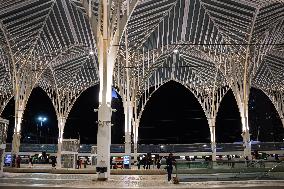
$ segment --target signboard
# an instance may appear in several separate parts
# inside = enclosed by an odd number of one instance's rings
[[[9,164],[9,166],[12,162],[12,155],[10,154],[6,154],[4,162],[5,165]]]
[[[124,156],[123,161],[124,166],[125,165],[129,165],[129,156]]]

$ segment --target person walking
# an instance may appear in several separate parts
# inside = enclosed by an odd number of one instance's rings
[[[29,168],[32,168],[33,166],[33,158],[31,156],[29,159]]]
[[[172,178],[171,175],[172,175],[173,167],[173,165],[174,167],[176,162],[175,160],[172,153],[170,153],[166,161],[167,166],[166,167],[167,172],[168,176],[168,182],[170,182]]]
[[[56,158],[54,157],[52,157],[51,160],[52,167],[53,169],[56,168]]]

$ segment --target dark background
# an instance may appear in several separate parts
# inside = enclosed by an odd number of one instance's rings
[[[210,137],[208,123],[201,107],[197,100],[190,91],[180,84],[173,81],[170,81],[159,88],[151,97],[146,106],[140,122],[139,133],[139,143],[152,144],[191,143],[195,143],[210,142]],[[30,97],[24,114],[22,126],[22,142],[27,143],[57,143],[58,132],[56,115],[52,104],[49,98],[41,88],[35,88]],[[257,140],[266,142],[283,141],[284,135],[282,124],[278,114],[267,96],[260,90],[252,88],[251,90],[249,104],[249,125],[252,140]],[[98,107],[98,99],[99,87],[95,86],[85,90],[75,103],[68,117],[64,132],[64,138],[80,138],[81,143],[92,144],[96,143],[97,127],[97,113],[93,110]],[[230,89],[223,99],[220,106],[216,121],[216,139],[218,143],[242,141],[241,134],[241,123],[238,108],[232,92]],[[113,94],[112,107],[118,110],[112,115],[112,144],[124,144],[124,117],[122,101],[118,94]],[[11,142],[14,124],[14,99],[11,99],[2,114],[3,118],[9,119],[8,137],[7,142]],[[41,126],[38,120],[38,116],[45,116],[48,120]]]

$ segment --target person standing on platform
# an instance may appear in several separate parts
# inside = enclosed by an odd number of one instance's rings
[[[79,166],[81,170],[82,167],[82,159],[79,160]]]
[[[87,168],[87,159],[84,159],[84,168]]]
[[[161,165],[161,158],[158,158],[157,161],[157,169],[160,169]]]
[[[56,166],[56,159],[57,158],[53,157],[51,159],[52,168],[55,168]]]
[[[19,155],[16,159],[16,168],[20,168],[20,165],[21,159]]]
[[[144,156],[142,160],[143,164],[143,168],[146,169],[146,156]]]
[[[33,158],[31,156],[29,159],[29,168],[32,168],[33,166]]]
[[[173,165],[174,167],[176,162],[175,160],[172,153],[170,153],[169,156],[166,161],[167,166],[166,167],[167,172],[168,176],[168,182],[170,182],[172,178],[171,177],[173,169]]]
[[[78,158],[76,162],[77,166],[77,169],[81,168],[80,167],[80,160]]]
[[[151,157],[148,153],[146,160],[146,169],[150,169],[151,161]]]
[[[137,165],[138,169],[140,169],[141,161],[139,156],[137,159]]]
[[[12,158],[11,166],[14,167],[16,167],[16,155],[13,155]]]

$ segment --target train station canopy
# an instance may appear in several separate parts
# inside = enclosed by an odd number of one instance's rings
[[[161,84],[165,81],[172,79],[180,82],[199,92],[209,90],[216,86],[220,87],[225,86],[241,88],[243,84],[270,92],[275,91],[283,92],[284,84],[284,2],[280,0],[128,0],[109,0],[110,16],[109,14],[110,31],[120,30],[118,43],[111,45],[119,47],[119,52],[116,57],[113,76],[113,85],[122,91],[128,78],[132,86],[138,86],[131,94],[138,100],[148,88]],[[25,92],[39,86],[45,90],[51,99],[55,99],[74,98],[87,88],[99,83],[99,71],[98,50],[96,32],[102,26],[96,25],[100,11],[101,0],[1,0],[0,5],[0,81],[1,109],[11,97],[18,93],[24,96]],[[127,69],[130,73],[130,77],[125,77]]]

